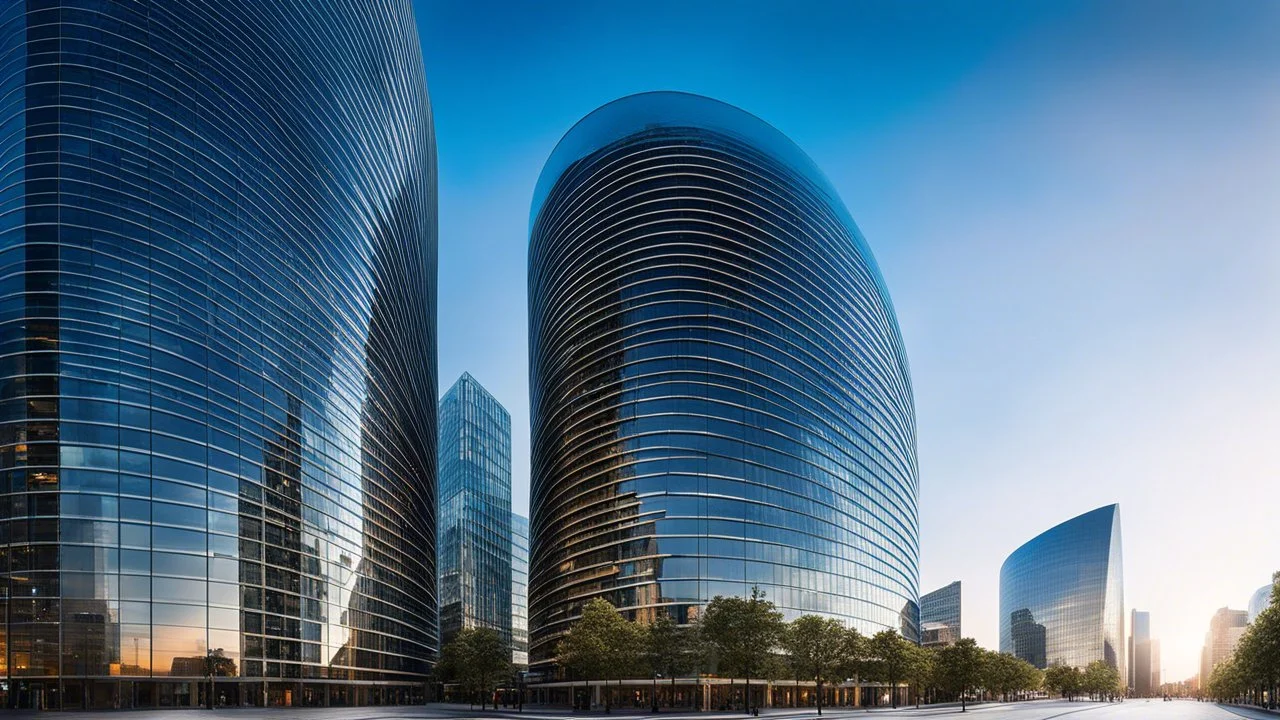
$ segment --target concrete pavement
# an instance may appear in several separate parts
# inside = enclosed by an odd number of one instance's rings
[[[347,720],[596,720],[650,717],[660,720],[746,720],[743,713],[703,713],[663,712],[655,716],[641,711],[574,713],[559,709],[527,707],[523,714],[507,709],[483,711],[456,705],[343,708],[248,708],[205,710],[195,709],[51,713],[5,712],[5,718],[43,717],[82,720]],[[958,706],[888,709],[826,708],[822,717],[834,720],[850,720],[854,718],[921,718],[942,717],[981,720],[1209,720],[1275,720],[1275,715],[1258,711],[1191,701],[1130,700],[1122,703],[1069,702],[1055,700],[1000,704],[971,705],[963,716]],[[761,717],[770,720],[814,720],[818,717],[812,709],[775,708],[761,712]]]

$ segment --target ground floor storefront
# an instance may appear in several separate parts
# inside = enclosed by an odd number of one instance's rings
[[[57,710],[228,707],[325,707],[420,704],[427,701],[427,684],[368,683],[247,679],[142,679],[134,680],[109,677],[104,678],[15,678],[0,681],[0,707],[14,709]]]
[[[541,683],[528,686],[524,694],[525,701],[532,704],[568,707],[575,709],[624,708],[646,709],[651,708],[715,711],[752,707],[758,708],[814,707],[818,705],[819,693],[816,683],[790,680],[761,681],[757,680],[691,677],[670,679],[626,679],[618,681],[562,682]],[[825,707],[869,707],[893,704],[895,691],[899,705],[908,703],[908,689],[904,686],[893,689],[884,684],[845,682],[835,685],[823,685],[821,703]]]

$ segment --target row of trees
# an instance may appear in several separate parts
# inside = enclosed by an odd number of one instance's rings
[[[1209,696],[1222,701],[1239,701],[1277,708],[1277,695],[1280,691],[1280,571],[1273,575],[1273,586],[1270,603],[1251,623],[1240,640],[1231,658],[1214,668],[1205,688]]]
[[[1043,683],[1045,690],[1058,694],[1070,700],[1081,694],[1100,700],[1113,699],[1122,691],[1118,670],[1102,660],[1095,660],[1083,670],[1072,666],[1056,665],[1045,669]]]
[[[747,598],[717,596],[707,606],[696,622],[682,626],[665,615],[648,624],[628,622],[607,602],[598,598],[585,605],[582,615],[557,646],[559,662],[575,680],[612,682],[635,677],[662,676],[672,682],[667,704],[674,704],[676,676],[710,673],[746,681],[742,707],[749,712],[752,681],[786,678],[815,683],[819,714],[822,709],[824,687],[851,679],[880,683],[896,688],[906,684],[918,703],[922,695],[957,698],[963,702],[979,689],[1007,698],[1040,689],[1043,678],[1040,670],[1011,655],[986,651],[967,638],[952,646],[933,651],[911,643],[894,631],[883,631],[869,638],[833,619],[808,614],[790,622],[755,588]],[[606,706],[611,705],[611,692],[605,691]],[[898,692],[891,692],[892,703],[897,706]]]
[[[437,680],[448,683],[456,683],[468,702],[473,704],[478,700],[483,710],[497,685],[510,679],[513,674],[510,649],[503,643],[497,631],[486,628],[462,629],[453,639],[442,648],[441,656],[435,670]]]

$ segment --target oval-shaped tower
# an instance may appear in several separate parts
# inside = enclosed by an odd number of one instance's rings
[[[531,663],[551,661],[556,641],[590,598],[602,597],[642,621],[665,611],[686,623],[715,595],[746,595],[755,584],[789,616],[817,612],[837,617],[867,633],[890,627],[917,636],[918,530],[915,419],[908,365],[892,305],[873,257],[837,195],[808,157],[773,127],[737,108],[699,96],[661,91],[626,97],[592,112],[565,135],[544,167],[533,201],[529,258],[530,375],[532,422],[532,540],[529,592]]]

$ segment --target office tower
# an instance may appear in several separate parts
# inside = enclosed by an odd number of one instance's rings
[[[1000,576],[1000,650],[1016,655],[1041,668],[1056,664],[1084,667],[1094,660],[1104,660],[1126,678],[1120,521],[1118,505],[1109,505],[1084,514],[1051,528],[1015,550],[1002,565]]]
[[[1202,687],[1206,685],[1211,677],[1213,669],[1222,662],[1231,658],[1248,625],[1248,611],[1230,609],[1223,607],[1216,611],[1210,622],[1210,628],[1207,634],[1201,662],[1201,677]]]
[[[512,607],[512,663],[520,670],[528,667],[528,612],[527,608],[529,541],[529,519],[519,515],[512,515],[512,585],[511,589]]]
[[[1149,697],[1153,691],[1150,682],[1152,673],[1151,656],[1150,613],[1143,611],[1131,610],[1130,631],[1128,643],[1129,659],[1128,687],[1131,694],[1137,697]]]
[[[922,644],[926,646],[944,646],[953,644],[962,637],[961,620],[961,581],[954,581],[946,586],[921,596],[920,601],[920,617],[922,636]]]
[[[530,382],[532,422],[530,617],[531,664],[550,662],[557,642],[590,598],[604,598],[641,622],[666,612],[684,624],[715,596],[748,596],[756,585],[789,616],[815,611],[842,620],[868,634],[890,627],[918,640],[918,529],[915,419],[908,365],[891,302],[870,250],[831,185],[798,146],[763,121],[727,104],[689,94],[662,92],[625,97],[589,114],[565,135],[547,161],[534,192],[529,257]]]
[[[0,198],[0,350],[4,413],[0,420],[0,502],[6,509],[0,656],[7,659],[0,695],[8,707],[66,709],[223,704],[313,705],[420,701],[437,647],[435,578],[436,196],[433,128],[418,37],[408,0],[47,2],[32,0],[0,9],[4,33],[3,188]]]
[[[1160,648],[1160,642],[1158,638],[1152,638],[1150,642],[1151,692],[1152,695],[1161,694],[1162,678],[1162,672]]]
[[[438,552],[441,638],[445,645],[463,628],[487,628],[497,631],[504,645],[510,646],[512,638],[512,592],[511,423],[508,411],[469,374],[464,372],[440,401],[439,482],[439,537]]]

